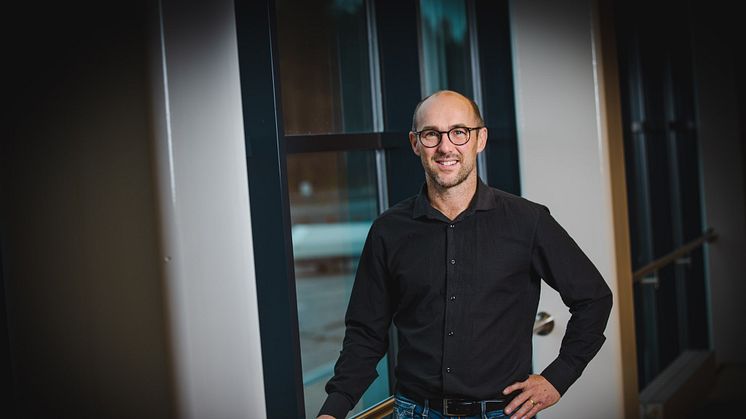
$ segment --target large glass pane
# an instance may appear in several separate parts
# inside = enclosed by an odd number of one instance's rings
[[[687,33],[687,19],[673,19],[669,9],[653,8],[643,16],[633,13],[642,3],[636,1],[621,7],[617,25],[620,36],[620,81],[623,108],[631,247],[634,271],[667,254],[702,234],[702,224],[696,127],[691,61]],[[641,283],[635,285],[635,307],[639,385],[642,390],[660,376],[686,349],[709,349],[708,308],[704,253],[700,248],[664,267]]]
[[[367,20],[364,0],[310,0],[304,1],[278,0],[277,5],[280,71],[284,126],[286,135],[307,134],[370,132],[373,128]]]
[[[420,0],[420,18],[422,65],[424,93],[429,94],[439,90],[446,89],[457,91],[462,93],[469,97],[473,97],[469,28],[467,16],[466,0]]]
[[[378,214],[377,199],[375,153],[371,151],[296,154],[287,156],[287,167],[292,227],[304,389],[307,417],[314,417],[326,396],[324,385],[332,376],[334,364],[341,348],[344,335],[344,315],[348,302],[360,253],[372,221]],[[379,366],[379,379],[375,381],[354,411],[359,411],[389,395],[385,356]]]

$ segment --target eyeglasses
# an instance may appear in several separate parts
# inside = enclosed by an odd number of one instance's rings
[[[485,128],[482,126],[480,127],[456,127],[446,131],[440,131],[432,129],[427,129],[416,132],[413,132],[417,135],[420,142],[424,147],[431,148],[437,147],[440,143],[442,138],[442,134],[447,134],[449,141],[453,144],[459,146],[466,144],[470,139],[470,131]]]

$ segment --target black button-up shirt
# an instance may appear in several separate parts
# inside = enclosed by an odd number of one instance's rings
[[[563,395],[601,347],[612,302],[611,291],[593,264],[544,206],[479,183],[471,205],[452,221],[431,206],[424,186],[419,194],[392,207],[376,219],[369,232],[360,260],[345,320],[346,332],[342,351],[333,376],[325,388],[329,395],[320,413],[342,418],[351,410],[376,376],[375,366],[388,349],[388,332],[392,319],[398,333],[397,386],[413,396],[434,399],[446,396],[480,400],[499,398],[507,385],[526,379],[532,370],[532,335],[542,279],[559,293],[572,314],[558,356],[541,374]]]

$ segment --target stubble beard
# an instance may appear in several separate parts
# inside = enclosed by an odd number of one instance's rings
[[[443,191],[459,185],[466,181],[473,170],[475,166],[465,164],[463,159],[459,159],[459,163],[461,166],[455,177],[449,180],[442,178],[440,173],[437,170],[437,164],[435,161],[436,158],[445,157],[441,155],[442,156],[434,156],[431,161],[431,165],[425,165],[425,169],[428,179],[432,182],[428,182],[437,189]]]

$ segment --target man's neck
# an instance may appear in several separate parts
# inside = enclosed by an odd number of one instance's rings
[[[468,177],[465,181],[458,185],[448,188],[440,188],[428,178],[427,183],[428,197],[432,206],[439,211],[449,219],[453,220],[469,206],[476,192],[477,186],[477,178],[475,175]]]

